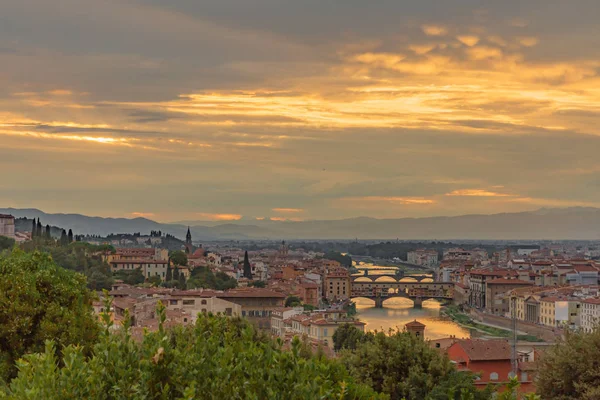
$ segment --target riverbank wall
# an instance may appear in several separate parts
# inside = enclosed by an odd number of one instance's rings
[[[520,331],[525,332],[529,335],[538,337],[548,342],[554,342],[563,335],[562,329],[555,328],[551,328],[528,322],[522,321],[517,321],[517,330]],[[473,320],[488,324],[497,326],[504,329],[511,330],[512,328],[512,323],[511,319],[505,317],[486,313],[473,309],[472,308],[469,314]]]

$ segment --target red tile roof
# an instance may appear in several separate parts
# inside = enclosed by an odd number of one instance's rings
[[[425,327],[425,325],[419,322],[415,319],[414,321],[409,322],[404,325],[407,327]]]
[[[486,282],[489,286],[491,284],[504,285],[508,284],[511,285],[531,285],[535,284],[533,282],[529,282],[518,279],[517,279],[496,278]]]
[[[503,360],[510,360],[511,354],[510,346],[507,340],[499,339],[492,340],[470,339],[457,340],[456,345],[461,346],[471,361],[480,361]]]

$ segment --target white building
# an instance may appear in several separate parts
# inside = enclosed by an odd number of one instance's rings
[[[433,268],[438,265],[438,254],[436,250],[418,249],[419,250],[408,252],[407,255],[407,262],[413,264]]]
[[[283,308],[274,309],[271,314],[271,330],[274,335],[278,336],[283,337],[286,332],[286,327],[284,321],[290,318],[303,312],[303,307],[289,307]]]
[[[590,332],[597,326],[600,321],[600,298],[590,298],[582,301],[581,304],[581,321],[580,321],[582,329],[586,332]]]
[[[15,239],[15,219],[13,215],[0,214],[0,236],[5,236],[10,238]]]

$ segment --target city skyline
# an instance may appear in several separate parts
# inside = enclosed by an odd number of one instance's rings
[[[0,169],[0,207],[36,207],[45,211],[131,218],[141,216],[163,222],[181,220],[233,221],[243,218],[269,218],[279,220],[339,219],[361,216],[392,218],[526,211],[547,207],[600,207],[600,158],[600,129],[595,122],[600,118],[600,29],[596,21],[600,5],[591,1],[488,1],[406,2],[312,1],[300,2],[260,0],[250,3],[239,0],[170,3],[148,0],[120,2],[9,0],[1,5],[0,22]]]

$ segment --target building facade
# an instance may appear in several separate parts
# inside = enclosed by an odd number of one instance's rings
[[[15,239],[15,219],[13,215],[0,214],[0,236],[3,236]]]

